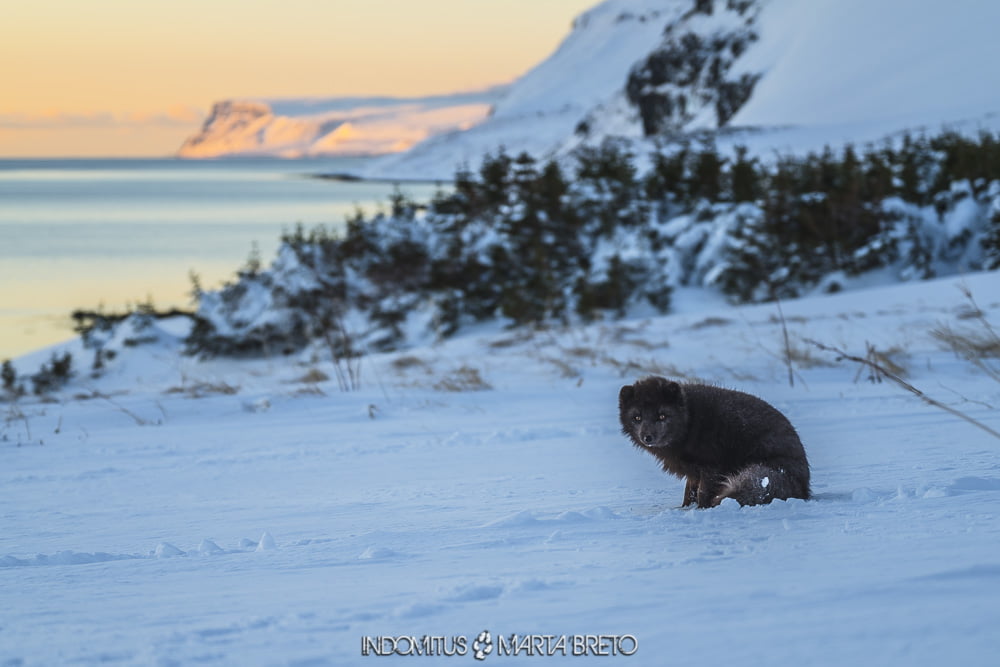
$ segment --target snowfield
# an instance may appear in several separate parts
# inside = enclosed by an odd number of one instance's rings
[[[575,648],[628,664],[855,665],[994,665],[1000,646],[1000,440],[887,382],[868,383],[867,373],[803,342],[810,337],[864,356],[867,341],[904,367],[913,386],[999,431],[1000,383],[943,347],[929,332],[944,325],[972,333],[985,328],[957,287],[966,284],[990,323],[1000,326],[1000,272],[788,301],[782,305],[793,352],[795,385],[789,386],[776,305],[728,307],[700,292],[677,292],[678,314],[532,332],[482,328],[447,342],[362,359],[360,390],[340,392],[334,365],[315,350],[293,357],[246,361],[198,360],[178,355],[184,323],[161,321],[154,341],[127,349],[95,380],[82,370],[90,361],[77,341],[58,348],[73,352],[78,375],[53,401],[0,402],[0,664],[231,664],[358,665],[378,663],[382,648],[403,653],[429,647],[438,655],[397,657],[403,664],[476,664],[474,644],[489,664],[553,652],[542,664],[576,663]],[[731,501],[710,510],[679,510],[684,483],[661,472],[653,458],[627,444],[617,424],[617,389],[648,373],[704,379],[758,394],[786,413],[799,431],[812,464],[814,499],[743,508]],[[28,374],[52,354],[48,349],[15,361]]]

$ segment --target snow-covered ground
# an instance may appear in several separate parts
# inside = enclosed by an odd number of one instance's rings
[[[993,326],[1000,324],[1000,274],[993,272],[783,303],[796,363],[794,388],[788,384],[775,305],[728,307],[697,292],[677,293],[678,315],[534,332],[481,329],[442,344],[364,359],[359,391],[340,392],[332,363],[303,356],[251,361],[200,361],[177,355],[179,322],[161,322],[157,342],[131,348],[111,362],[103,378],[76,377],[55,402],[25,398],[0,408],[0,664],[370,664],[382,649],[408,652],[411,636],[440,651],[465,646],[463,657],[404,657],[408,665],[474,661],[474,640],[490,631],[488,663],[543,650],[546,634],[556,662],[575,662],[574,648],[633,653],[616,659],[630,664],[853,665],[992,665],[1000,651],[1000,440],[893,385],[868,383],[856,368],[802,342],[809,337],[864,355],[866,341],[895,355],[916,387],[1000,431],[1000,384],[940,346],[929,332],[945,323],[964,331],[982,328],[957,286],[967,284]],[[626,442],[616,421],[618,387],[648,373],[706,379],[757,393],[783,410],[800,431],[812,465],[814,498],[743,509],[730,502],[709,510],[678,510],[683,485]],[[23,374],[49,358],[48,349],[16,361]],[[88,353],[68,344],[80,364]]]

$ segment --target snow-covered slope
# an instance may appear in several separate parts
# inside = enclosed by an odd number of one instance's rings
[[[577,17],[568,36],[552,55],[513,83],[498,102],[489,118],[468,130],[433,137],[401,155],[387,156],[366,174],[373,177],[400,176],[422,173],[448,179],[461,164],[477,166],[486,152],[494,152],[502,145],[511,155],[526,151],[537,156],[545,156],[557,150],[592,110],[613,103],[623,86],[633,65],[662,42],[664,27],[679,20],[691,6],[690,0],[607,0]]]
[[[760,41],[738,62],[741,68],[765,73],[748,102],[730,122],[738,126],[799,125],[824,125],[865,122],[893,118],[932,123],[1000,111],[1000,94],[992,65],[1000,56],[1000,45],[994,28],[1000,21],[1000,6],[996,3],[896,0],[811,0],[808,4],[791,0],[772,0],[764,6],[759,22]]]
[[[229,156],[269,155],[288,158],[324,155],[371,155],[401,151],[435,134],[467,128],[485,118],[492,104],[501,93],[502,87],[488,90],[450,95],[419,98],[342,98],[320,99],[231,100],[216,103],[199,133],[188,139],[178,151],[178,156],[185,158],[209,158]]]
[[[1000,651],[1000,440],[888,382],[872,384],[852,366],[805,343],[810,337],[864,356],[867,342],[903,366],[911,383],[946,404],[1000,431],[1000,383],[942,348],[931,332],[944,326],[982,334],[983,328],[955,278],[784,303],[796,386],[787,383],[780,323],[774,305],[725,308],[695,292],[678,295],[682,314],[562,330],[477,332],[440,345],[364,359],[358,392],[338,391],[334,366],[318,351],[257,361],[200,361],[178,355],[178,321],[162,321],[141,345],[124,345],[99,379],[84,371],[54,400],[0,404],[0,664],[369,664],[381,651],[409,652],[427,636],[438,657],[402,659],[422,664],[473,661],[473,643],[491,647],[486,663],[508,659],[515,633],[524,658],[534,635],[568,636],[566,651],[543,663],[574,664],[573,641],[592,651],[635,651],[624,663],[642,665],[706,663],[753,665],[991,665]],[[757,393],[788,414],[807,447],[816,499],[742,508],[729,503],[710,510],[679,510],[684,485],[624,440],[617,421],[617,389],[645,373],[703,378]],[[988,321],[1000,326],[996,272],[964,278]],[[49,357],[45,351],[16,361],[22,373]],[[443,648],[455,653],[462,637],[464,657],[445,660]],[[70,346],[79,364],[88,365],[84,349]]]
[[[1000,89],[993,84],[993,63],[1000,59],[1000,42],[991,33],[1000,20],[1000,3],[952,3],[940,1],[784,0],[608,0],[580,16],[563,45],[550,57],[512,85],[490,118],[466,131],[437,136],[400,155],[388,156],[370,170],[369,176],[429,174],[446,179],[461,162],[477,166],[483,154],[502,145],[511,153],[527,150],[537,157],[560,155],[582,142],[598,142],[607,136],[636,137],[720,128],[744,128],[739,141],[761,149],[811,150],[825,143],[873,141],[905,128],[925,127],[936,133],[944,123],[964,122],[974,130],[980,123],[995,128],[1000,110]],[[766,129],[766,142],[757,140]]]

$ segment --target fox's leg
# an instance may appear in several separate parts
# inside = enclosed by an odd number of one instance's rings
[[[705,474],[700,478],[700,482],[697,491],[697,506],[700,508],[708,508],[716,506],[720,503],[723,498],[719,495],[722,488],[722,480],[717,476]]]
[[[687,476],[682,507],[687,507],[698,502],[699,477],[692,475]]]

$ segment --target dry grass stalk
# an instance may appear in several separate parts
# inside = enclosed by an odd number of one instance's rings
[[[794,372],[792,362],[792,354],[786,322],[781,306],[780,299],[776,299],[776,303],[782,331],[784,348],[784,360],[786,365],[788,380],[790,387],[794,387]]]
[[[1000,336],[987,319],[975,300],[969,288],[965,284],[958,287],[969,303],[968,307],[959,314],[959,319],[978,320],[980,327],[979,331],[958,331],[946,323],[930,331],[931,336],[960,357],[971,363],[996,381],[1000,382],[1000,371],[993,365],[987,362],[987,359],[1000,358]]]
[[[540,356],[539,359],[544,362],[551,364],[559,371],[561,377],[571,379],[581,377],[581,372],[567,361],[558,357],[552,356]]]
[[[26,433],[27,441],[30,442],[32,438],[29,419],[27,414],[15,403],[12,403],[8,409],[5,416],[5,423],[8,427],[14,422],[18,421],[22,422]],[[4,434],[4,440],[6,440],[6,434]]]
[[[810,338],[805,341],[824,351],[831,352],[837,355],[837,361],[848,360],[860,364],[871,371],[869,377],[872,381],[881,382],[884,378],[908,391],[916,396],[925,403],[943,410],[983,430],[999,440],[1000,433],[968,415],[928,396],[923,392],[907,382],[887,368],[878,363],[872,353],[873,347],[866,343],[868,351],[865,357],[852,355],[838,348],[821,343]]]

